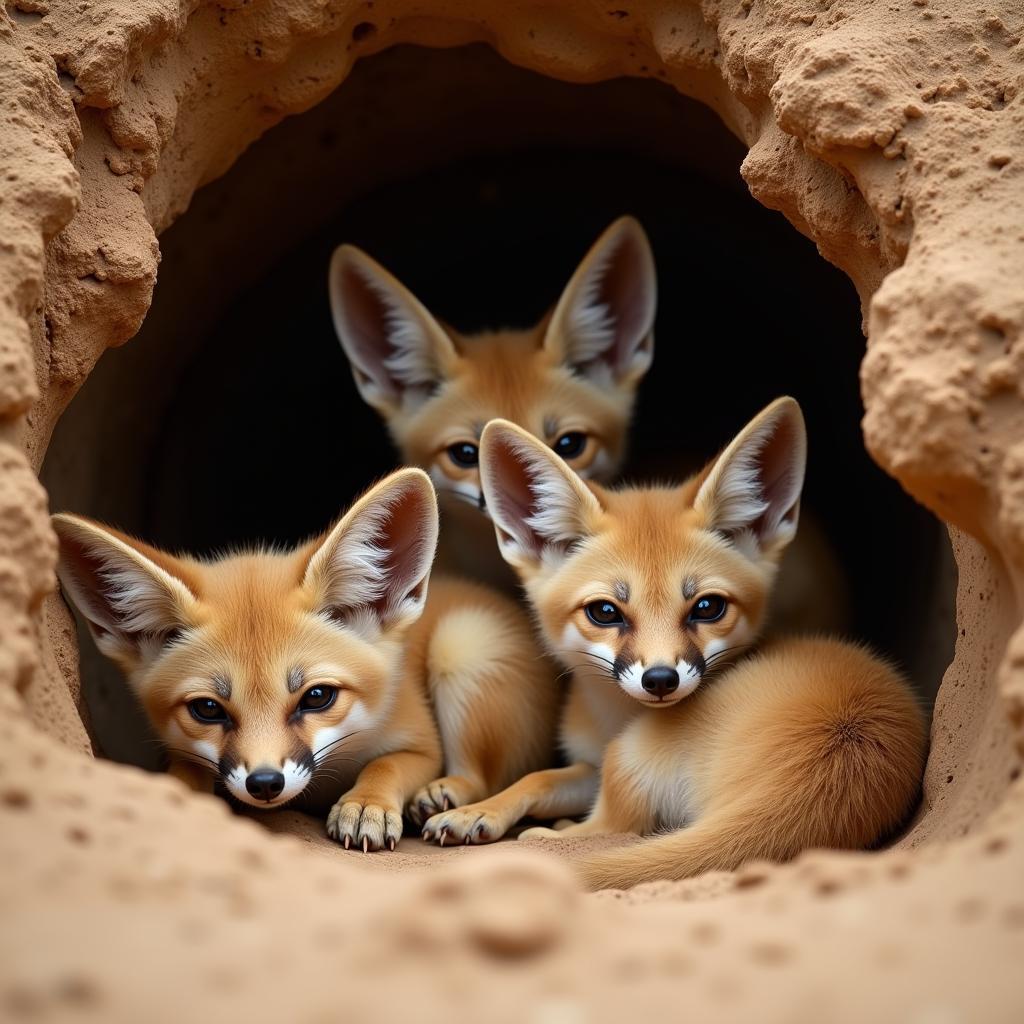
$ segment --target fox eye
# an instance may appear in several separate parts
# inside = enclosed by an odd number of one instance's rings
[[[567,460],[575,458],[581,454],[587,444],[587,437],[585,433],[573,431],[565,433],[558,438],[552,447],[556,454]]]
[[[603,627],[609,627],[623,625],[625,621],[621,611],[616,605],[608,601],[599,600],[587,604],[584,609],[587,618],[596,625]]]
[[[300,711],[316,712],[325,710],[335,702],[338,691],[336,687],[328,686],[313,686],[305,692],[300,700],[298,707]]]
[[[448,447],[447,452],[453,463],[462,468],[469,468],[477,466],[479,456],[478,447],[476,444],[468,442],[458,442]]]
[[[698,600],[691,609],[689,617],[689,622],[715,622],[722,618],[726,610],[728,602],[725,598],[719,595],[706,595]]]
[[[193,718],[204,724],[230,724],[230,719],[224,707],[218,702],[210,698],[198,698],[188,702],[188,708]]]

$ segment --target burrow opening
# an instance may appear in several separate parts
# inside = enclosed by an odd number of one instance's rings
[[[873,463],[863,447],[858,369],[865,348],[854,286],[779,215],[752,200],[738,172],[745,150],[709,110],[655,80],[623,79],[592,85],[567,84],[514,67],[483,45],[443,51],[403,46],[360,61],[342,88],[312,110],[283,122],[250,148],[225,176],[200,191],[187,211],[161,237],[162,260],[153,305],[139,334],[125,347],[107,352],[57,425],[42,473],[54,509],[80,512],[118,525],[163,547],[206,553],[256,541],[292,542],[323,528],[371,481],[398,463],[383,426],[359,398],[331,325],[325,284],[328,255],[343,240],[360,245],[388,267],[436,313],[460,329],[531,325],[553,303],[584,251],[607,224],[625,212],[639,217],[650,235],[659,268],[656,365],[641,388],[625,477],[681,476],[715,451],[761,406],[783,392],[798,397],[807,416],[811,445],[805,500],[838,556],[850,590],[849,631],[901,663],[929,706],[954,650],[956,571],[945,529]],[[115,760],[156,768],[160,758],[126,685],[80,628],[81,671],[96,749]]]

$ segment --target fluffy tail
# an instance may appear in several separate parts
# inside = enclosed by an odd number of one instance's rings
[[[630,846],[583,858],[576,866],[589,888],[626,888],[646,881],[684,879],[709,870],[734,870],[753,858],[784,862],[808,848],[864,849],[886,838],[906,819],[919,794],[924,751],[923,721],[908,690],[893,686],[886,691],[846,693],[838,699],[797,702],[744,738],[741,758],[731,764],[722,763],[719,796],[692,826]]]
[[[624,889],[646,882],[661,880],[680,880],[712,870],[734,870],[750,859],[761,858],[782,860],[796,853],[781,849],[769,850],[771,833],[765,829],[771,823],[760,820],[752,807],[750,815],[738,810],[725,810],[707,815],[690,827],[648,839],[638,844],[584,857],[575,866],[588,889]]]

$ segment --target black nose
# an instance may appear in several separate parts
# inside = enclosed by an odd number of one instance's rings
[[[253,797],[269,802],[279,796],[284,789],[285,781],[284,775],[280,771],[269,769],[262,769],[249,774],[246,779],[246,789]]]
[[[676,668],[664,666],[654,666],[644,671],[641,680],[643,688],[648,692],[660,698],[675,691],[679,685],[679,676]]]

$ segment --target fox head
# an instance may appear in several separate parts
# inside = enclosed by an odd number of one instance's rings
[[[779,560],[795,534],[806,459],[806,435],[800,407],[792,398],[780,398],[755,417],[714,461],[681,486],[608,489],[585,483],[546,446],[510,422],[492,422],[484,430],[481,452],[483,486],[503,556],[521,576],[549,649],[568,666],[585,674],[608,676],[637,701],[660,707],[672,705],[696,690],[705,674],[753,642],[761,628]]]
[[[79,608],[99,649],[119,665],[172,756],[209,768],[240,801],[258,807],[280,806],[304,791],[323,761],[344,748],[346,738],[373,729],[388,711],[394,695],[403,633],[422,614],[439,522],[433,489],[424,472],[409,468],[392,474],[364,495],[329,532],[291,551],[232,554],[212,561],[173,556],[85,518],[61,513],[52,519],[60,544],[58,573],[65,593]]]
[[[622,459],[637,386],[651,364],[657,281],[652,254],[644,231],[635,219],[626,216],[613,223],[587,253],[553,310],[534,329],[496,331],[465,337],[441,323],[397,280],[358,248],[344,244],[334,252],[328,273],[333,322],[363,399],[382,415],[405,462],[427,469],[438,490],[485,509],[479,476],[479,443],[484,424],[495,418],[509,419],[543,442],[584,478],[610,478]]]

